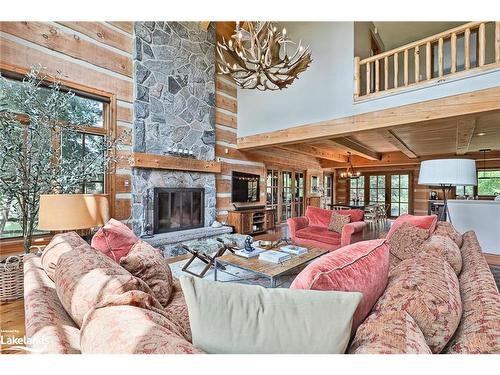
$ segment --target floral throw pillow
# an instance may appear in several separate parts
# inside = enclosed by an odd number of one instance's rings
[[[461,248],[463,243],[462,235],[453,227],[451,223],[447,222],[438,222],[436,228],[435,232],[434,230],[434,235],[446,236],[450,238],[456,243],[459,248]]]
[[[132,248],[128,254],[120,259],[120,265],[133,275],[139,278],[147,284],[151,289],[153,294],[163,307],[167,306],[170,299],[173,286],[173,280],[171,270],[160,251],[140,239]]]
[[[429,230],[417,227],[409,223],[405,222],[400,227],[395,230],[387,241],[391,255],[402,261],[408,259],[412,258],[420,252],[421,246],[427,239],[429,236]]]
[[[328,228],[331,231],[333,231],[338,233],[342,233],[342,230],[345,225],[350,223],[351,221],[351,215],[348,215],[340,214],[335,211],[333,211],[331,216],[330,221]]]

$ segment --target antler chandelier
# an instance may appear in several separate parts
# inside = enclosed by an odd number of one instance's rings
[[[300,40],[293,53],[289,55],[287,45],[296,43],[288,39],[285,27],[281,33],[269,22],[249,22],[246,29],[240,27],[237,21],[235,33],[228,42],[224,38],[222,43],[218,42],[217,49],[221,61],[218,65],[221,73],[232,77],[239,87],[246,89],[271,90],[280,90],[290,85],[300,73],[306,70],[312,61],[309,47],[303,48]]]
[[[348,160],[349,166],[347,167],[345,172],[341,172],[340,174],[340,178],[343,179],[357,179],[359,178],[361,174],[359,171],[355,171],[353,166],[352,163],[352,156],[350,152],[348,152]]]

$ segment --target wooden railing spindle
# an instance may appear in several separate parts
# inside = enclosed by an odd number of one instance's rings
[[[389,65],[388,57],[387,55],[384,59],[384,90],[388,90],[388,82],[389,68],[388,63]]]
[[[428,80],[430,84],[442,81],[443,77],[456,76],[462,76],[464,72],[460,71],[462,60],[458,61],[463,47],[463,71],[481,71],[487,68],[500,68],[500,21],[489,21],[487,22],[470,22],[405,45],[362,59],[355,57],[354,62],[354,97],[358,98],[363,95],[373,96],[382,92],[390,91],[400,88],[412,87]],[[399,57],[402,53],[403,57],[403,73],[399,73]],[[488,40],[486,36],[486,24],[489,27],[494,25],[494,38],[490,37],[492,33],[488,28]],[[362,66],[366,66],[366,82],[361,72]],[[486,62],[486,49],[488,53],[495,52],[491,58]],[[425,61],[421,61],[420,54],[425,47]],[[393,74],[393,85],[389,86],[389,74]],[[409,63],[410,51],[414,54],[414,61]],[[444,48],[449,39],[450,45],[450,50]],[[472,34],[477,32],[477,38],[472,39]],[[410,78],[410,68],[414,69]],[[462,48],[461,40],[462,36],[464,40]],[[390,64],[394,65],[391,73]],[[470,66],[473,58],[474,64]],[[476,42],[474,47],[472,41]],[[393,61],[389,62],[392,56]],[[477,62],[475,57],[477,53]]]
[[[438,77],[441,78],[442,78],[443,74],[443,46],[444,42],[443,38],[439,38],[438,45]]]
[[[407,86],[408,84],[408,49],[404,50],[404,67],[403,65],[404,71],[404,85]]]
[[[371,63],[367,63],[366,66],[366,94],[370,94],[371,90]]]
[[[485,36],[485,24],[481,23],[479,27],[478,39],[479,51],[479,66],[483,66],[485,63],[485,41],[486,43]]]
[[[457,56],[457,38],[456,33],[452,33],[450,41],[451,45],[451,65],[450,72],[455,74],[457,66],[456,62]]]
[[[420,70],[419,72],[420,66],[420,59],[419,46],[417,46],[415,47],[414,56],[414,62],[415,68],[414,66],[415,79],[415,83],[419,82],[420,78]]]
[[[496,21],[498,22],[495,22],[495,60],[496,62],[500,62],[500,21]]]
[[[470,33],[470,28],[465,29],[464,38],[464,69],[469,71],[470,67],[470,37],[471,31]]]
[[[431,56],[432,58],[431,46],[431,42],[427,42],[426,45],[426,79],[429,80],[432,78],[432,63]]]
[[[395,53],[394,58],[394,88],[398,88],[398,64],[399,66],[398,59],[398,53]]]
[[[354,97],[357,98],[361,93],[361,89],[360,91],[361,86],[360,73],[360,57],[355,57],[354,62]]]

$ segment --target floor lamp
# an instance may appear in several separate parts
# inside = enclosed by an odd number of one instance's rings
[[[438,159],[434,160],[428,160],[421,162],[418,184],[421,185],[438,186],[442,189],[444,196],[443,200],[444,206],[439,218],[440,221],[444,221],[446,216],[451,223],[452,221],[449,213],[447,196],[452,187],[457,186],[477,186],[476,161],[469,159]]]

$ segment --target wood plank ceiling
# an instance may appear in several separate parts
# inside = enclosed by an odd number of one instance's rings
[[[500,111],[493,111],[448,119],[409,124],[391,128],[359,132],[349,136],[311,141],[297,142],[252,150],[253,154],[270,155],[275,152],[283,155],[287,153],[291,160],[297,160],[300,154],[304,160],[310,162],[315,159],[324,167],[340,167],[346,164],[349,151],[353,156],[353,163],[362,165],[367,161],[381,161],[384,155],[397,153],[415,162],[438,155],[445,155],[449,156],[477,154],[481,149],[490,149],[494,151],[500,151]]]

